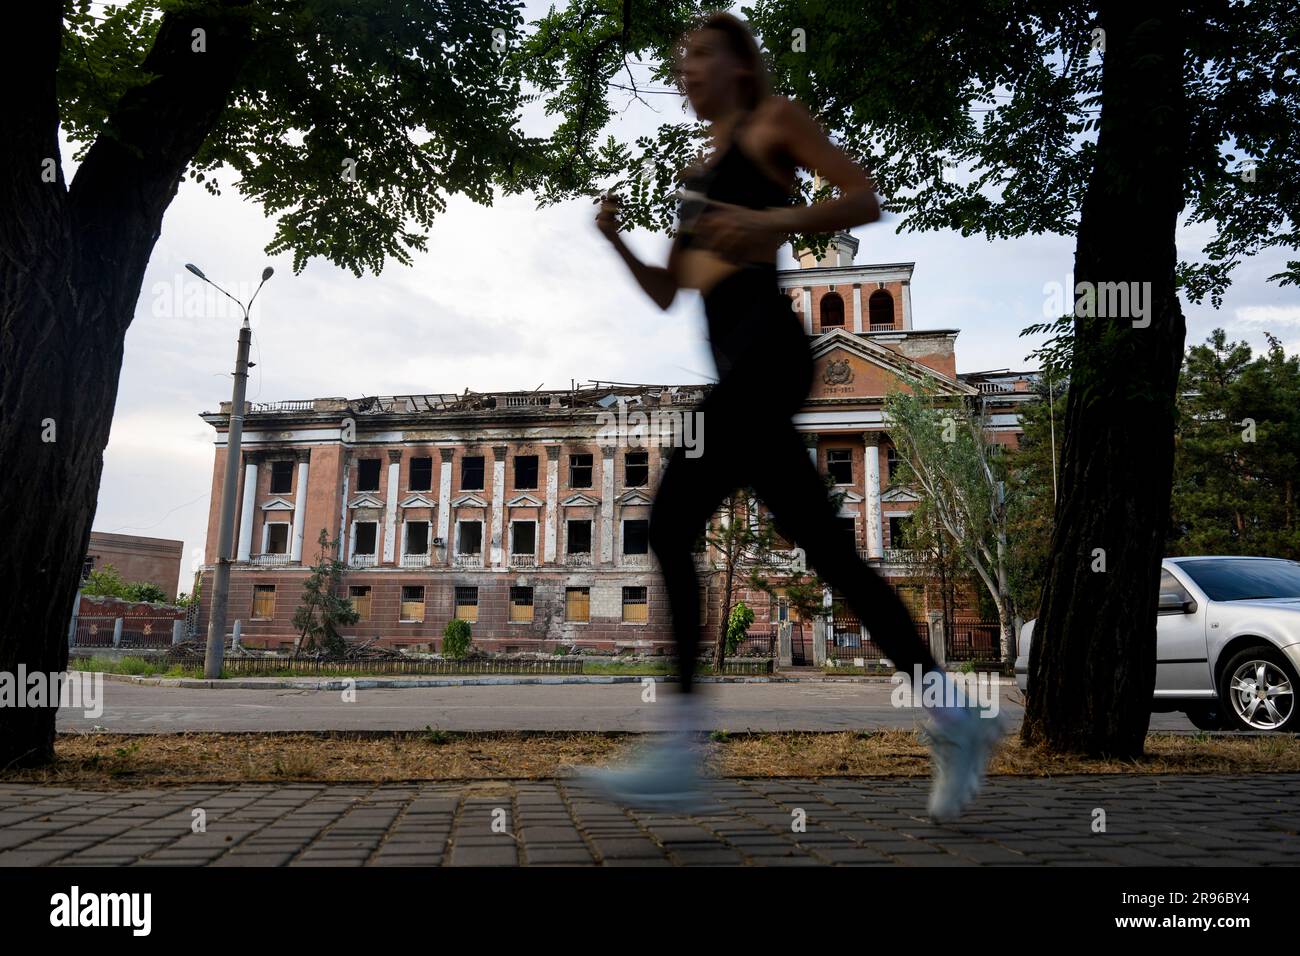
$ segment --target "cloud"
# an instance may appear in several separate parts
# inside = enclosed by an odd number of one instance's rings
[[[1234,314],[1237,321],[1252,325],[1271,325],[1275,326],[1292,325],[1300,325],[1300,305],[1279,306],[1275,305],[1254,305],[1235,308]]]

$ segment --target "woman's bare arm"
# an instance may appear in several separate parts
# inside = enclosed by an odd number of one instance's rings
[[[678,287],[671,254],[668,267],[651,266],[638,259],[625,243],[619,231],[617,218],[618,204],[616,200],[606,197],[596,218],[597,226],[609,241],[643,290],[662,310],[667,310],[674,300]]]
[[[777,145],[800,167],[817,173],[835,187],[839,194],[836,198],[810,205],[769,210],[774,227],[784,233],[826,233],[879,220],[880,214],[873,181],[846,153],[833,143],[804,107],[784,98],[774,110],[773,124],[779,133]]]

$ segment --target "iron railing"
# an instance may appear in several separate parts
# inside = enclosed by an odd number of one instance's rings
[[[172,645],[175,617],[143,617],[122,617],[123,621],[120,644],[115,645],[122,648],[165,648]],[[115,616],[79,616],[73,638],[72,647],[97,648],[114,648]]]
[[[945,635],[945,648],[947,660],[956,661],[994,662],[1001,660],[1001,629],[998,621],[987,621],[971,618],[954,618]]]

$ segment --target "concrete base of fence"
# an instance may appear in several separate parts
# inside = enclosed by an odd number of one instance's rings
[[[944,630],[943,617],[941,613],[931,612],[927,617],[931,655],[940,668],[946,667],[946,642]]]
[[[813,622],[813,666],[821,667],[825,665],[827,657],[827,621],[823,618],[816,618]]]
[[[785,668],[793,667],[792,652],[792,624],[788,621],[778,624],[778,645],[777,666]]]

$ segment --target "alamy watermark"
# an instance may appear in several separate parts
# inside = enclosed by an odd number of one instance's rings
[[[703,413],[681,409],[652,408],[649,412],[628,408],[628,403],[619,401],[615,410],[608,409],[597,414],[598,430],[596,440],[599,444],[644,448],[684,447],[687,458],[699,458],[703,453],[704,429]]]
[[[1152,302],[1152,282],[1073,282],[1070,276],[1065,283],[1047,282],[1043,287],[1044,300],[1043,315],[1052,320],[1068,313],[1080,318],[1111,318],[1131,320],[1134,328],[1147,328],[1151,325]],[[1073,303],[1067,303],[1069,290],[1073,290]]]
[[[28,672],[24,664],[19,664],[16,672],[0,672],[0,707],[12,707],[81,709],[85,718],[97,718],[103,714],[103,674],[98,672],[69,671],[48,673],[39,671]]]
[[[924,672],[918,663],[910,676],[900,671],[891,676],[891,682],[896,685],[891,694],[891,702],[896,708],[921,707],[928,709],[945,708],[977,708],[982,716],[997,717],[1000,705],[999,686],[996,674],[983,672],[953,673],[934,671]]]

